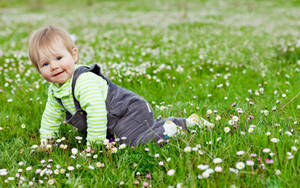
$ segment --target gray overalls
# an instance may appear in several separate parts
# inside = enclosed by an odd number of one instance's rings
[[[72,125],[81,131],[87,131],[86,112],[82,110],[79,103],[74,95],[74,90],[77,79],[79,75],[85,72],[92,72],[100,76],[108,82],[108,92],[106,101],[107,119],[107,138],[111,140],[115,136],[118,138],[126,137],[127,138],[124,142],[134,146],[148,142],[161,140],[165,141],[166,139],[163,126],[166,120],[171,120],[177,125],[183,128],[183,130],[187,131],[186,124],[186,120],[183,118],[154,119],[152,109],[145,99],[136,94],[113,83],[101,73],[100,67],[96,64],[95,64],[90,67],[82,66],[76,69],[72,81],[72,90],[73,98],[76,109],[76,113],[72,116],[71,113],[66,110],[66,122]],[[56,98],[60,104],[64,107],[60,99]]]

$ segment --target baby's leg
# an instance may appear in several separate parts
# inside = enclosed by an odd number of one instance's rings
[[[158,142],[158,143],[166,141],[166,137],[170,137],[174,136],[181,131],[187,132],[186,119],[184,118],[177,118],[171,117],[169,118],[161,118],[155,119],[152,126],[149,126],[148,130],[141,135],[140,135],[138,140],[136,141],[139,143],[143,143],[150,142],[154,140]]]

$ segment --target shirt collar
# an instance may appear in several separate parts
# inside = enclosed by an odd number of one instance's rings
[[[71,95],[72,93],[72,82],[74,73],[71,78],[68,80],[62,85],[61,85],[57,83],[51,83],[52,90],[55,97],[60,98]],[[75,70],[79,67],[83,65],[77,64],[75,64]]]

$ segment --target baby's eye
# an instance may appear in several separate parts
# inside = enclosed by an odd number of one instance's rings
[[[47,62],[43,63],[42,67],[48,66],[49,64],[50,63]]]
[[[58,55],[57,60],[61,60],[62,58],[63,57],[59,56]]]

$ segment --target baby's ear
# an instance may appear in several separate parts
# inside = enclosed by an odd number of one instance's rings
[[[74,47],[72,50],[72,56],[75,62],[79,61],[78,60],[78,49]]]

